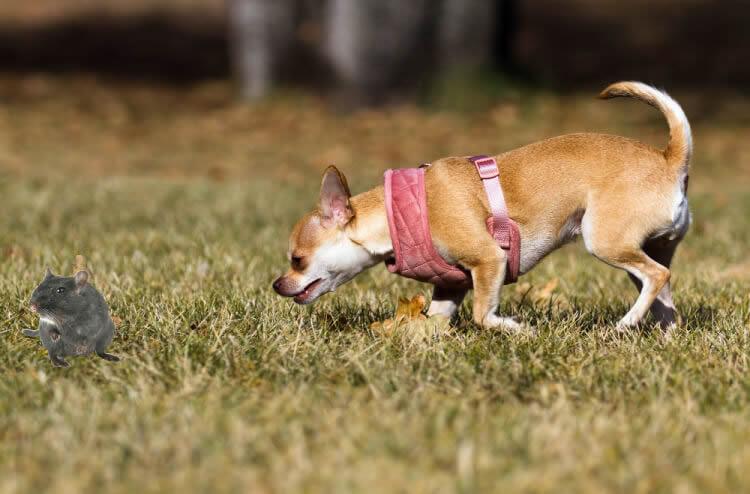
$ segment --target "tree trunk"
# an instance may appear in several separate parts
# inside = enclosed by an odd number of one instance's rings
[[[233,70],[242,97],[252,99],[264,96],[274,84],[274,72],[279,56],[290,44],[293,36],[294,0],[227,0],[228,23],[231,55]]]
[[[413,88],[415,82],[443,73],[474,69],[492,60],[501,64],[511,64],[511,41],[516,25],[517,0],[227,0],[227,7],[233,69],[241,95],[246,98],[258,98],[266,94],[276,82],[276,73],[282,59],[297,65],[308,60],[296,60],[290,57],[306,55],[289,52],[294,42],[298,15],[318,16],[322,11],[323,37],[317,45],[341,82],[339,94],[356,105],[381,102],[388,92]],[[317,68],[321,70],[324,64],[318,63]]]
[[[482,65],[488,60],[491,48],[491,43],[495,20],[497,0],[443,0],[439,21],[437,45],[438,58],[438,66],[442,71],[453,72],[458,70],[475,68]]]
[[[520,22],[520,5],[518,0],[497,0],[497,5],[495,11],[494,33],[492,47],[495,69],[511,73],[518,72],[518,67],[513,49]]]
[[[336,72],[346,88],[358,91],[365,97],[371,97],[398,82],[399,76],[407,62],[416,55],[420,55],[420,48],[425,44],[424,29],[433,10],[428,8],[429,0],[411,0],[407,2],[400,0],[329,0],[328,4],[326,53]]]

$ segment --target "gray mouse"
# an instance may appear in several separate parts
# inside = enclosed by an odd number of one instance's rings
[[[47,351],[53,365],[63,367],[71,365],[61,357],[86,355],[94,352],[100,357],[109,361],[119,361],[119,357],[103,352],[112,341],[114,333],[114,323],[109,314],[109,308],[104,298],[88,280],[88,272],[80,271],[73,277],[56,276],[47,268],[44,281],[33,291],[30,302],[30,308],[41,316],[38,330],[24,329],[23,334],[32,337],[40,337],[42,344]]]

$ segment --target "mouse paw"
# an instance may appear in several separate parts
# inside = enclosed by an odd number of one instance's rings
[[[97,352],[97,355],[101,358],[105,360],[115,362],[119,362],[120,358],[114,355],[102,352]]]
[[[69,363],[62,358],[50,355],[50,359],[52,364],[56,367],[69,367],[70,365]]]

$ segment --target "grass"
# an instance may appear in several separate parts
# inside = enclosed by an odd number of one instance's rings
[[[385,337],[370,331],[370,324],[393,314],[398,296],[429,292],[426,286],[394,277],[378,266],[309,307],[298,307],[274,295],[269,283],[285,269],[284,246],[293,222],[314,204],[318,172],[331,161],[341,165],[357,192],[375,184],[386,166],[409,166],[441,155],[499,151],[550,135],[579,130],[618,132],[662,145],[667,136],[663,121],[651,110],[634,104],[590,102],[589,95],[560,98],[547,93],[513,94],[480,114],[439,112],[407,107],[336,116],[311,97],[286,94],[256,106],[235,106],[223,84],[177,90],[106,84],[89,78],[35,78],[0,80],[0,197],[4,198],[0,232],[0,492],[400,492],[739,492],[750,487],[749,264],[750,214],[750,128],[741,113],[747,101],[733,101],[702,122],[699,102],[685,106],[695,114],[696,154],[690,187],[695,222],[674,263],[674,295],[684,323],[671,333],[641,329],[620,336],[613,327],[637,295],[625,275],[591,259],[579,245],[563,248],[504,292],[501,310],[537,326],[534,335],[483,331],[470,323],[470,300],[462,306],[451,333],[420,344],[401,334]],[[93,357],[70,358],[71,369],[52,368],[39,344],[19,332],[38,321],[25,307],[46,266],[68,274],[78,252],[86,256],[96,284],[121,322],[110,350],[124,360],[116,365]],[[542,288],[556,278],[560,284],[547,299]]]

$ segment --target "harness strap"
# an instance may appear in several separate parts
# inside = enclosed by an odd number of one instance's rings
[[[505,250],[510,250],[511,246],[511,228],[510,221],[501,185],[498,179],[499,172],[495,159],[485,155],[476,155],[468,158],[476,167],[479,175],[483,182],[492,213],[492,234],[497,243]]]
[[[429,167],[431,163],[424,163],[420,167],[386,171],[384,177],[385,205],[394,253],[393,258],[385,260],[388,270],[406,277],[444,287],[465,289],[472,286],[471,274],[460,267],[447,264],[435,248],[429,228],[424,180],[424,168]],[[466,157],[474,164],[483,183],[492,214],[486,220],[488,233],[507,255],[507,266],[504,284],[516,282],[520,271],[520,231],[518,226],[509,216],[499,178],[498,166],[494,159],[485,155]]]

